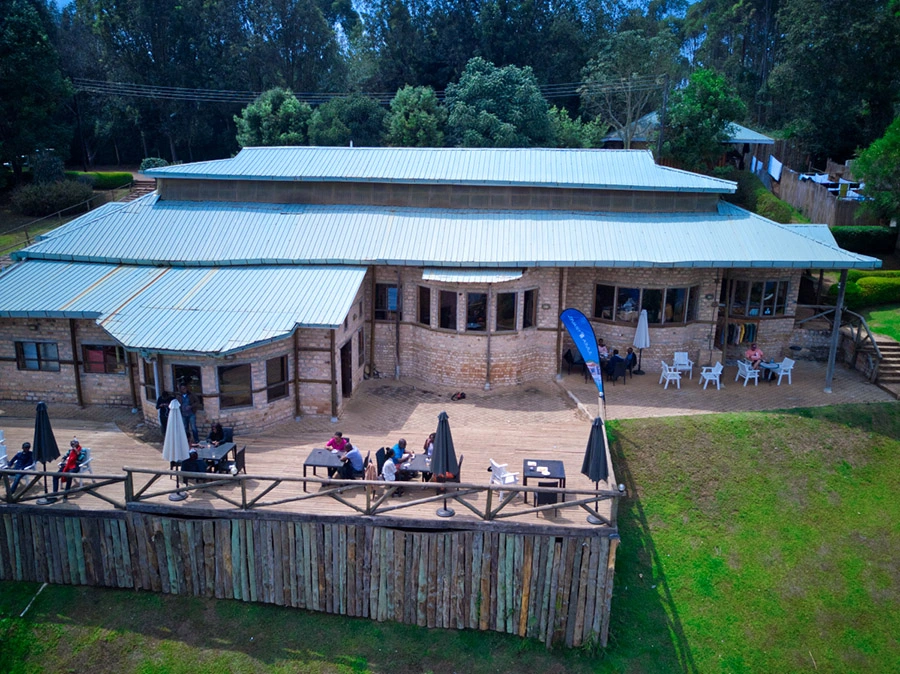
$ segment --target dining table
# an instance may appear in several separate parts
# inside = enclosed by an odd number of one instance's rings
[[[317,468],[322,467],[329,469],[329,473],[335,470],[340,470],[343,464],[341,458],[343,454],[335,451],[323,448],[314,448],[303,464],[303,477],[307,477],[307,469],[312,467],[313,475],[317,477]],[[304,482],[304,492],[308,491],[306,482]]]
[[[212,443],[202,442],[193,447],[197,450],[198,458],[206,461],[208,465],[213,466],[217,465],[228,456],[228,454],[234,452],[236,445],[234,442],[224,442],[214,446]]]
[[[556,482],[559,488],[565,488],[566,484],[566,477],[564,463],[560,460],[536,459],[525,459],[523,463],[522,478],[523,486],[527,486],[529,479],[536,480],[551,480]],[[524,495],[527,504],[527,491]],[[563,501],[566,497],[563,493]]]
[[[425,480],[425,475],[431,473],[431,458],[424,454],[418,454],[411,457],[413,458],[400,464],[400,469],[411,473],[420,473]]]
[[[760,369],[764,370],[764,378],[771,383],[775,378],[780,368],[780,363],[771,361],[767,362],[762,361],[759,365]]]

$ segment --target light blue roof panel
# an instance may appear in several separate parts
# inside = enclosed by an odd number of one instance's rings
[[[231,159],[180,165],[147,170],[146,175],[158,178],[367,182],[383,183],[535,186],[627,190],[732,193],[737,186],[733,182],[656,165],[650,151],[520,148],[366,148],[344,147],[257,147],[244,149]]]
[[[732,121],[727,130],[729,138],[724,142],[728,144],[750,144],[771,145],[775,143],[772,138]],[[657,112],[652,112],[643,116],[633,123],[632,142],[647,143],[653,140],[653,134],[657,132],[660,126]],[[624,135],[622,131],[616,130],[606,135],[604,141],[622,141]]]
[[[501,283],[519,279],[524,273],[520,270],[499,270],[457,269],[433,268],[426,268],[421,276],[423,281],[458,283]]]

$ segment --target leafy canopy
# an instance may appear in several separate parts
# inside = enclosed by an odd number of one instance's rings
[[[381,144],[383,128],[383,122],[386,112],[374,99],[361,94],[354,94],[350,96],[333,99],[321,105],[313,112],[308,126],[310,143],[314,145],[327,146],[345,146],[351,144],[364,147],[373,147]]]
[[[873,198],[875,208],[884,217],[900,217],[900,117],[897,117],[887,129],[883,136],[875,141],[859,155],[853,165],[853,172],[856,177],[865,182],[865,193]]]
[[[243,110],[241,116],[234,116],[237,131],[236,140],[241,147],[256,146],[293,146],[306,144],[306,128],[313,111],[308,104],[300,102],[289,89],[275,88],[265,92]]]
[[[441,106],[433,89],[429,87],[412,87],[408,85],[398,90],[390,105],[390,111],[386,118],[386,142],[393,146],[440,147],[444,142],[444,134],[443,130],[447,117],[445,109]]]
[[[500,68],[478,56],[469,61],[458,83],[448,85],[446,92],[446,104],[449,110],[448,128],[457,144],[466,147],[522,147],[547,145],[552,143],[552,129],[547,101],[543,97],[530,67],[520,68],[512,65]]]

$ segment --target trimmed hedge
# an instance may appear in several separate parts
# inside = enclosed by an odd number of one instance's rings
[[[900,270],[849,270],[847,277],[848,281],[856,283],[862,278],[869,277],[892,278],[900,278]]]
[[[896,246],[898,229],[878,226],[839,226],[831,227],[831,231],[840,247],[850,251],[859,253],[882,252],[893,252]]]
[[[757,202],[756,213],[762,216],[781,224],[788,224],[792,222],[793,214],[793,210],[790,205],[774,196],[772,193],[765,190],[757,194]]]
[[[855,282],[848,281],[845,293],[845,304],[847,308],[853,310],[887,304],[895,304],[900,303],[900,277],[882,277],[866,276]],[[829,290],[829,297],[837,298],[838,284],[833,284]]]
[[[54,183],[38,185],[34,184],[22,186],[16,189],[11,196],[11,204],[14,210],[25,215],[40,217],[52,214],[69,208],[86,201],[92,197],[93,191],[90,186],[75,181],[65,180]]]
[[[149,157],[143,159],[138,170],[142,171],[155,168],[167,167],[169,164],[166,160],[158,157]]]
[[[66,171],[66,177],[72,179],[84,181],[90,181],[94,188],[100,190],[106,190],[115,189],[131,185],[133,181],[133,177],[131,173],[127,172],[92,172]]]

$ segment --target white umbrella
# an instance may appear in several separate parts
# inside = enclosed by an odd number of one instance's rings
[[[188,459],[190,450],[180,409],[180,403],[173,399],[169,405],[169,416],[163,448],[163,458],[170,462],[170,469],[173,463],[180,463]],[[188,495],[181,496],[174,494],[170,494],[170,500],[181,500]],[[178,476],[176,476],[176,489],[178,486]]]
[[[639,318],[635,335],[633,342],[634,347],[639,349],[639,358],[638,369],[633,373],[640,375],[645,374],[641,367],[642,349],[650,347],[649,324],[648,317],[646,309],[642,309]]]

